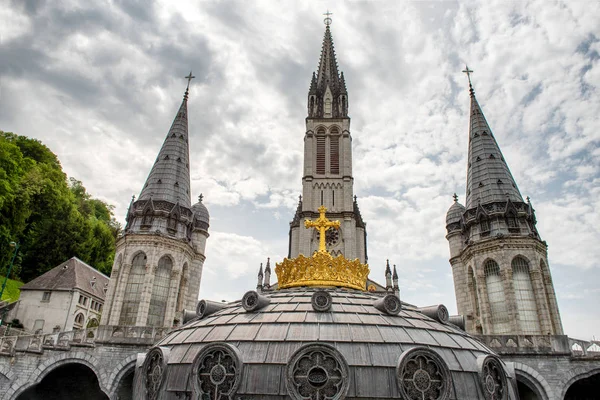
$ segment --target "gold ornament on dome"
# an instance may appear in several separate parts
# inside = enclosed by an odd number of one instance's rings
[[[320,237],[319,250],[314,252],[311,258],[300,255],[294,259],[285,259],[280,263],[276,264],[275,271],[278,277],[278,285],[280,289],[293,287],[308,286],[327,286],[346,287],[361,290],[365,290],[369,269],[367,264],[362,264],[358,259],[348,260],[342,255],[334,257],[327,252],[325,242],[325,232],[331,228],[339,229],[340,221],[329,221],[325,216],[326,207],[319,207],[320,216],[316,221],[305,220],[305,227],[319,229]]]

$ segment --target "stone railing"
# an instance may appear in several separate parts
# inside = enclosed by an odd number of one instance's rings
[[[596,358],[600,358],[600,347],[597,342],[594,342],[577,339],[569,338],[569,344],[573,357],[582,357],[589,358],[591,357]]]
[[[571,355],[571,349],[569,343],[569,338],[565,335],[478,335],[477,338],[500,355],[517,354],[538,354]]]
[[[0,338],[0,355],[9,356],[13,356],[17,352],[42,353],[46,350],[52,350],[67,351],[74,347],[94,347],[97,345],[126,345],[146,347],[152,345],[166,335],[170,329],[166,328],[121,326],[101,326],[98,327],[65,332],[22,336],[8,336]]]

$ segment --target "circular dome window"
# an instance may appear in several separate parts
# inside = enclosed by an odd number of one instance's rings
[[[337,400],[345,398],[349,386],[348,373],[348,366],[342,355],[333,347],[325,344],[308,344],[297,350],[291,358],[287,368],[287,387],[289,395],[295,400],[318,399],[326,399]]]
[[[400,357],[398,366],[396,371],[398,387],[401,394],[401,398],[409,400],[444,400],[449,399],[451,392],[451,378],[449,370],[446,364],[440,356],[434,351],[424,347],[417,347],[403,353]]]
[[[240,383],[243,365],[236,349],[229,344],[221,343],[206,346],[195,358],[192,369],[194,378],[194,389],[199,398],[209,398],[214,400],[229,399],[236,391]]]

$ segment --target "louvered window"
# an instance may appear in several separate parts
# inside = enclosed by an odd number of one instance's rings
[[[339,136],[330,136],[330,174],[339,174]],[[334,132],[337,133],[337,131]]]
[[[320,136],[320,135],[316,137],[317,141],[316,167],[316,173],[319,174],[324,175],[325,173],[325,136]]]
[[[530,276],[529,263],[523,257],[515,257],[512,262],[513,278],[513,283],[517,308],[519,315],[519,325],[522,334],[531,334],[536,335],[541,333],[535,296]]]
[[[126,287],[124,297],[119,323],[121,325],[135,325],[145,276],[146,256],[144,253],[139,253],[134,257],[131,268]]]
[[[490,230],[489,220],[485,219],[482,219],[480,222],[480,229],[482,233],[489,232]]]
[[[157,270],[155,275],[147,321],[147,326],[162,326],[164,322],[169,291],[172,262],[170,258],[164,255],[159,261]]]
[[[497,263],[493,260],[487,260],[484,266],[484,270],[486,282],[489,306],[490,306],[490,316],[493,334],[505,334],[510,333],[511,329],[509,317],[500,269]]]

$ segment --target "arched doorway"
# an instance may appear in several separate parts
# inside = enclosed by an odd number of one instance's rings
[[[60,400],[64,399],[79,400],[108,400],[108,396],[101,391],[96,374],[88,367],[82,364],[76,363],[70,363],[58,367],[50,372],[37,384],[29,388],[17,397],[17,400]]]
[[[116,389],[114,393],[116,395],[116,399],[121,400],[133,400],[133,387],[135,368],[135,363],[133,366],[123,373],[117,384]]]
[[[576,381],[568,388],[564,400],[593,400],[598,398],[598,389],[600,386],[600,372],[587,377]]]
[[[517,380],[517,386],[520,400],[542,400],[536,393],[533,389],[529,387],[526,383],[518,379]]]

